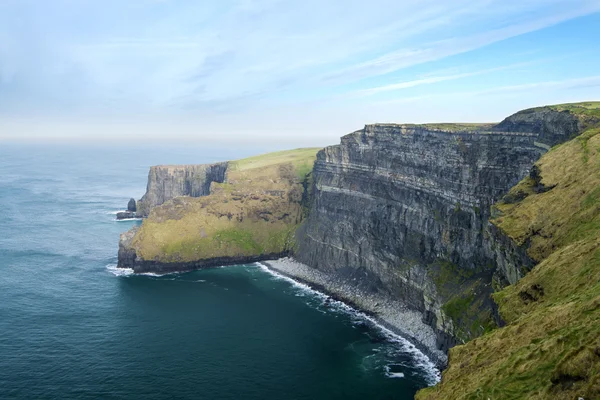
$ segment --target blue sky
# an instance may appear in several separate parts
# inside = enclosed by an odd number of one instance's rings
[[[127,140],[176,138],[238,143],[243,140],[292,145],[322,145],[336,143],[340,136],[374,122],[429,122],[496,121],[519,109],[545,104],[600,99],[600,0],[362,0],[284,0],[44,0],[0,0],[0,139],[86,139]]]

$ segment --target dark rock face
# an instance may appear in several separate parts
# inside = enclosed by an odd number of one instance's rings
[[[140,226],[135,226],[126,232],[122,233],[120,237],[118,253],[118,261],[119,267],[127,268],[131,268],[135,265],[136,259],[136,253],[132,246],[132,241],[136,233]]]
[[[538,137],[537,141],[545,144],[550,147],[564,142],[574,137],[583,129],[582,120],[573,114],[567,111],[558,111],[548,108],[535,108],[524,110],[506,118],[494,128],[500,131],[511,132],[528,132],[535,133]]]
[[[123,212],[118,212],[116,216],[116,219],[119,220],[127,219],[138,218],[138,214],[136,212],[132,211],[121,211]]]
[[[485,132],[450,132],[430,130],[417,126],[391,125],[368,125],[364,129],[343,137],[340,145],[325,148],[318,155],[314,170],[313,201],[308,219],[299,231],[296,256],[298,260],[315,268],[332,273],[347,269],[366,270],[373,279],[369,283],[403,301],[406,305],[423,313],[423,320],[438,330],[438,347],[446,350],[456,343],[454,323],[440,310],[449,296],[441,296],[440,282],[433,277],[431,265],[441,261],[449,262],[460,269],[475,271],[489,281],[495,269],[497,257],[486,244],[490,206],[529,173],[529,169],[544,151],[537,143],[538,135],[529,133]],[[491,287],[482,288],[482,298],[489,297]]]
[[[527,253],[527,245],[520,246],[516,243],[501,230],[493,224],[489,223],[486,231],[488,240],[484,243],[485,249],[488,253],[492,255],[493,261],[497,269],[496,279],[500,281],[500,286],[504,286],[508,284],[514,284],[535,266],[535,262],[531,259]]]
[[[142,198],[137,202],[132,198],[128,201],[127,211],[119,212],[116,217],[119,220],[126,219],[147,217],[151,210],[155,207],[173,198],[181,196],[199,197],[209,195],[210,193],[210,187],[213,182],[221,183],[225,180],[228,162],[221,162],[221,163],[197,165],[159,166],[155,166],[151,167],[149,172],[146,192]]]
[[[127,210],[127,211],[132,212],[136,212],[137,210],[136,204],[136,200],[133,198],[131,198],[128,203]]]
[[[178,262],[166,263],[154,261],[143,260],[135,256],[135,251],[128,247],[124,246],[124,253],[122,258],[119,258],[119,268],[129,268],[133,269],[134,273],[145,273],[149,272],[157,274],[166,274],[176,272],[184,272],[230,265],[248,264],[261,261],[277,259],[288,256],[288,253],[271,253],[248,257],[244,256],[234,257],[217,257],[204,260],[200,260],[192,262]]]
[[[212,182],[216,182],[220,183],[224,182],[228,165],[227,161],[221,163],[198,165],[164,166],[154,166],[150,168],[146,193],[138,203],[138,216],[144,217],[148,215],[151,209],[175,197],[184,196],[198,197],[210,194],[210,187]]]

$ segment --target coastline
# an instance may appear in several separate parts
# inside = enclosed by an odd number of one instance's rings
[[[276,273],[308,286],[312,289],[330,296],[334,299],[345,303],[372,318],[377,324],[408,341],[428,357],[435,366],[441,370],[446,366],[448,360],[446,354],[436,348],[436,335],[432,328],[424,323],[419,312],[407,309],[401,302],[392,300],[381,294],[362,291],[348,282],[343,282],[330,276],[326,273],[309,267],[291,258],[287,257],[275,260],[261,261],[259,264]]]

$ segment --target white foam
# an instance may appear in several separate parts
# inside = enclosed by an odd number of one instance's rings
[[[116,222],[133,221],[138,221],[144,219],[142,218],[132,218],[116,219],[115,217],[114,221]]]
[[[139,273],[135,273],[133,269],[129,268],[118,268],[117,264],[108,264],[105,268],[115,276],[129,276],[134,275],[138,276],[159,277],[164,277],[170,275],[175,275],[180,274],[185,272],[172,272],[164,274],[159,274],[151,272]]]
[[[147,273],[138,273],[137,275],[153,277],[161,277],[166,275],[168,274],[160,274],[149,272],[145,272]]]
[[[127,268],[118,268],[117,264],[109,264],[105,267],[109,272],[116,276],[129,276],[133,274],[135,274],[134,273],[133,269]]]
[[[404,373],[400,372],[391,372],[391,370],[390,366],[385,366],[384,368],[386,377],[391,378],[403,378],[405,377]]]
[[[424,372],[427,383],[431,385],[438,384],[441,380],[441,372],[430,359],[413,344],[403,337],[395,333],[381,324],[373,318],[362,312],[341,301],[332,299],[330,296],[313,289],[306,284],[297,281],[276,271],[261,263],[254,263],[262,270],[268,273],[278,279],[284,280],[290,283],[295,287],[303,291],[307,292],[328,303],[329,308],[338,311],[350,314],[360,320],[367,320],[384,334],[388,340],[399,345],[405,353],[410,353],[414,361],[413,365],[420,369]]]

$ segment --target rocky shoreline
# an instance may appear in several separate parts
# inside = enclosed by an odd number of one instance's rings
[[[368,291],[362,289],[351,281],[311,268],[291,258],[281,258],[277,260],[264,261],[260,263],[273,271],[307,285],[314,289],[329,295],[334,299],[342,301],[374,318],[378,323],[394,333],[407,339],[430,358],[438,368],[442,369],[446,366],[448,359],[446,354],[437,348],[436,341],[436,335],[432,327],[423,322],[421,313],[409,309],[399,301],[391,299],[385,293]]]

